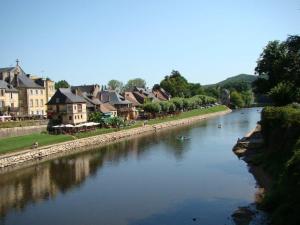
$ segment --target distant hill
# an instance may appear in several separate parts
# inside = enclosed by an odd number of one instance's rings
[[[240,75],[233,76],[226,79],[215,84],[205,85],[202,86],[205,88],[214,87],[219,86],[225,88],[235,87],[240,86],[246,86],[250,88],[251,88],[251,83],[257,79],[257,76],[246,74],[238,74]]]

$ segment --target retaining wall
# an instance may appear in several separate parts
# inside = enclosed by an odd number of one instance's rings
[[[209,118],[214,116],[228,114],[231,110],[224,111],[208,114],[167,122],[165,122],[153,125],[148,125],[141,127],[124,130],[107,134],[104,134],[70,141],[52,145],[42,147],[35,149],[30,149],[17,152],[0,155],[0,168],[12,166],[32,160],[36,160],[56,154],[74,151],[81,148],[90,147],[88,148],[94,147],[115,141],[124,139],[124,138],[146,133],[149,132],[156,132],[162,129],[178,126],[185,125],[201,120]]]

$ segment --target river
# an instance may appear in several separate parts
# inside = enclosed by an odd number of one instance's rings
[[[230,216],[237,207],[247,205],[254,202],[256,187],[256,183],[253,177],[248,171],[246,164],[233,154],[232,148],[238,137],[241,137],[255,127],[256,123],[261,117],[256,108],[235,111],[229,114],[202,121],[189,126],[174,128],[133,138],[96,149],[59,158],[10,172],[0,174],[0,224],[11,225],[92,225],[96,224],[109,225],[187,225],[191,224],[216,225],[233,224]],[[177,139],[178,135],[188,136],[188,140],[181,141]],[[218,128],[218,124],[222,124],[222,128]]]

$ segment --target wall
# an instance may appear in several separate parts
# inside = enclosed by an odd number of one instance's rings
[[[169,122],[166,122],[154,125],[148,125],[141,127],[125,130],[120,131],[86,138],[78,139],[71,141],[61,143],[48,146],[42,147],[36,149],[32,149],[0,155],[0,168],[11,166],[15,166],[22,163],[32,160],[39,160],[45,157],[66,152],[70,152],[75,151],[81,148],[92,147],[96,147],[100,145],[106,144],[117,140],[121,140],[127,137],[135,136],[141,134],[149,132],[156,132],[162,129],[178,126],[190,124],[197,121],[209,118],[214,116],[223,115],[227,113],[231,112],[231,110],[227,110],[219,112],[197,116],[185,119],[177,120]]]
[[[41,125],[37,126],[31,126],[23,127],[5,128],[1,128],[0,131],[0,139],[3,138],[11,137],[16,136],[20,136],[45,131],[47,130],[47,125]]]

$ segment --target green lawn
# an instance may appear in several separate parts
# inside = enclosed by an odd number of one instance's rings
[[[202,109],[195,109],[190,111],[184,112],[178,115],[164,118],[158,118],[150,120],[148,122],[149,125],[157,124],[158,123],[171,121],[175,120],[182,119],[190,117],[202,115],[206,114],[211,113],[222,111],[229,109],[225,106],[221,105],[213,107]]]
[[[72,140],[78,138],[83,138],[103,134],[110,133],[119,130],[115,128],[110,128],[108,129],[97,129],[93,131],[84,132],[73,135],[75,136],[67,135],[57,135],[43,134],[37,133],[23,136],[13,137],[2,139],[0,139],[0,154],[5,153],[11,151],[26,149],[30,148],[34,142],[38,142],[39,146],[43,146],[62,142]],[[151,125],[163,122],[166,122],[174,120],[182,119],[195,116],[226,110],[228,108],[225,106],[215,106],[215,107],[204,109],[197,109],[182,113],[178,115],[164,118],[160,118],[149,120],[147,124]],[[143,122],[138,120],[134,125],[122,129],[127,129],[134,128],[142,126]]]
[[[13,137],[2,139],[0,139],[0,154],[3,153],[10,151],[25,149],[27,149],[31,147],[34,142],[38,142],[40,147],[41,146],[48,145],[71,140],[74,138],[72,136],[66,135],[53,135],[37,133],[32,134],[23,136]]]

